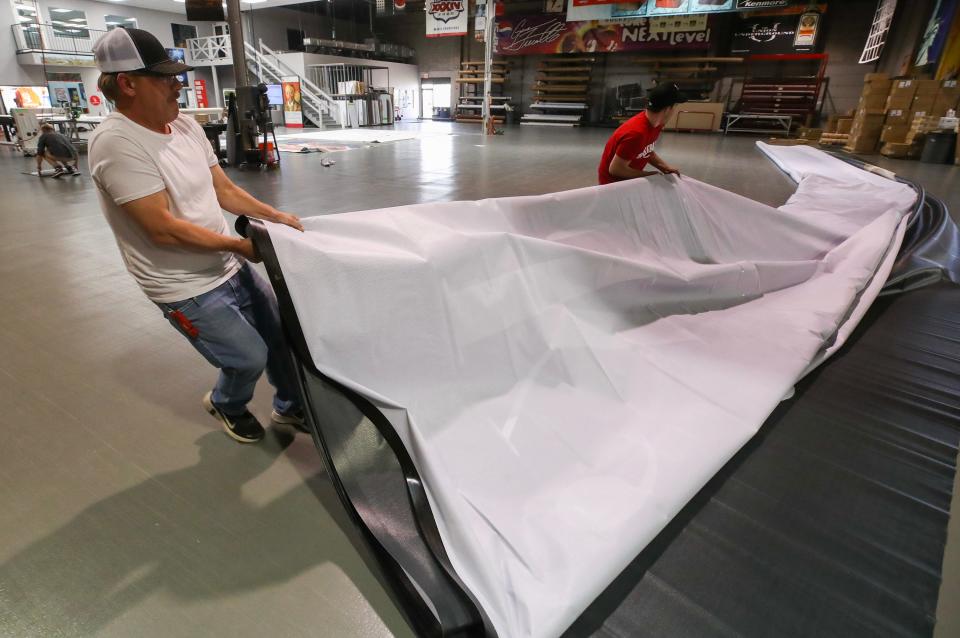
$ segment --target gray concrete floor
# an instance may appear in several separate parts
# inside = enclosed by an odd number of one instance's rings
[[[344,530],[349,529],[308,437],[275,430],[258,446],[241,446],[226,438],[200,407],[200,395],[210,387],[216,374],[166,323],[125,273],[89,178],[40,179],[22,174],[33,162],[0,147],[0,309],[0,419],[4,434],[0,461],[0,636],[329,636],[334,637],[411,636],[410,630]],[[303,216],[433,201],[544,193],[594,184],[599,151],[610,130],[516,128],[486,140],[472,127],[435,123],[408,123],[428,137],[331,154],[337,165],[322,169],[319,155],[283,155],[283,170],[263,174],[228,171],[256,196]],[[781,205],[793,190],[793,184],[756,151],[751,138],[666,134],[657,151],[691,176],[772,205]],[[921,180],[960,212],[957,168],[884,160],[880,163]],[[954,605],[960,588],[960,538],[953,524],[944,588]],[[266,422],[269,414],[269,389],[264,382],[251,409]],[[956,622],[956,609],[940,604],[945,623]]]

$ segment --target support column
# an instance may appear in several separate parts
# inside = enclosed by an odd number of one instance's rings
[[[211,65],[211,69],[212,81],[215,94],[215,103],[217,107],[224,108],[227,106],[223,101],[222,94],[220,90],[218,76],[217,65]]]
[[[491,109],[492,77],[492,68],[493,46],[495,11],[495,0],[486,0],[484,31],[484,42],[485,46],[484,61],[484,84],[482,106],[483,119],[482,126],[483,134],[488,135],[493,130],[492,121],[493,114]]]
[[[248,82],[241,11],[240,10],[240,0],[227,0],[227,21],[229,26],[234,70],[235,82],[235,87],[247,86]]]

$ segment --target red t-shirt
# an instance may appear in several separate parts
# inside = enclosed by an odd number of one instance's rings
[[[629,161],[629,166],[634,169],[641,170],[645,167],[649,160],[650,155],[654,152],[654,145],[660,134],[662,127],[653,127],[648,120],[645,110],[625,122],[618,128],[607,142],[598,170],[599,184],[607,184],[622,180],[609,174],[609,166],[615,155]]]

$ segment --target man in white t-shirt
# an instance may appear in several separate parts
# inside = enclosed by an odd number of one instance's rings
[[[116,107],[89,139],[90,173],[98,188],[102,209],[114,233],[125,265],[142,289],[167,318],[220,373],[216,386],[202,398],[205,409],[220,421],[228,435],[243,443],[262,439],[265,430],[246,407],[264,369],[276,390],[272,422],[302,427],[303,417],[294,375],[286,355],[276,300],[271,289],[247,262],[257,260],[250,240],[231,236],[221,209],[302,229],[298,218],[262,203],[232,183],[221,168],[200,126],[190,117],[179,114],[178,99],[181,86],[175,75],[193,69],[170,59],[160,42],[150,33],[137,29],[116,29],[103,36],[93,48],[100,73],[99,88]]]

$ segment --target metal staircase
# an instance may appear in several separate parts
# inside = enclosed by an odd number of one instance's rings
[[[341,112],[338,103],[328,94],[307,78],[301,77],[299,73],[284,64],[278,55],[260,40],[257,48],[245,41],[246,60],[249,72],[256,81],[269,84],[281,84],[281,77],[294,76],[299,78],[301,90],[301,106],[305,120],[321,128],[337,127],[343,128]],[[192,65],[217,66],[232,64],[231,40],[229,35],[219,35],[210,37],[188,39],[187,61]]]
[[[260,82],[271,84],[280,84],[282,76],[299,76],[301,95],[301,107],[305,118],[321,129],[333,127],[344,128],[339,107],[333,98],[310,80],[284,64],[274,51],[259,40],[259,48],[245,42],[247,66],[250,73]]]

